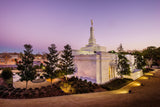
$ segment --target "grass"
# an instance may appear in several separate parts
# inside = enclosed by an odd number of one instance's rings
[[[124,86],[128,84],[134,80],[131,79],[124,78],[122,79],[116,79],[108,83],[106,83],[100,86],[103,88],[107,90],[115,90],[119,89]]]

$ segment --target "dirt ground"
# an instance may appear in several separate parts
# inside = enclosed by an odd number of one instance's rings
[[[156,70],[155,72],[149,73],[124,87],[118,90],[114,91],[109,91],[93,93],[85,94],[80,94],[64,96],[52,97],[43,98],[31,99],[0,99],[0,107],[46,107],[97,107],[95,106],[100,107],[160,107],[160,70]],[[129,95],[128,90],[131,90],[131,92]],[[140,86],[142,82],[144,86]]]

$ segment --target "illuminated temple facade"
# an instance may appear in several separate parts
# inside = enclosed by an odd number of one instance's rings
[[[88,44],[84,47],[83,47],[79,50],[74,50],[73,52],[74,58],[74,62],[77,69],[76,68],[77,72],[73,75],[76,76],[79,78],[88,80],[98,84],[102,84],[114,79],[120,77],[117,73],[117,64],[118,56],[115,54],[110,53],[106,52],[106,47],[96,44],[96,40],[94,36],[94,33],[93,22],[91,19],[90,36],[88,42]],[[129,78],[130,78],[134,80],[142,76],[143,75],[142,70],[136,70],[134,64],[134,56],[130,55],[126,55],[126,57],[129,61],[130,68],[131,72],[130,76],[123,76]]]
[[[106,51],[106,47],[96,44],[96,40],[94,36],[94,33],[93,22],[91,19],[90,36],[88,42],[88,44],[84,47],[83,47],[79,50],[74,50],[73,53],[75,57],[74,58],[75,65],[77,69],[77,71],[74,75],[82,79],[87,79],[85,80],[91,81],[95,83],[102,84],[107,82],[117,77],[118,76],[116,70],[116,64],[117,56],[115,54],[107,53]]]

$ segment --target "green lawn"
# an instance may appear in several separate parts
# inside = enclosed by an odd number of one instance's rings
[[[125,78],[123,79],[116,79],[108,83],[101,85],[101,87],[107,90],[114,90],[119,89],[124,86],[128,84],[134,80]]]

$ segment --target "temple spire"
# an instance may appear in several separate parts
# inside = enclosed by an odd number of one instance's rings
[[[89,41],[89,45],[93,45],[96,44],[96,41],[94,37],[94,31],[93,24],[93,20],[91,20],[90,35]]]

